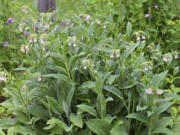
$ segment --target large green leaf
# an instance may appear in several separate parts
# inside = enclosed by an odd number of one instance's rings
[[[46,74],[48,75],[43,75],[43,77],[50,77],[62,80],[66,82],[69,82],[69,79],[66,75],[62,74]]]
[[[110,125],[107,121],[99,119],[90,119],[92,120],[88,120],[87,124],[88,128],[98,135],[109,135],[111,127],[111,123]]]
[[[148,126],[149,122],[149,119],[142,114],[138,113],[134,113],[130,114],[126,117],[128,118],[135,119],[142,122],[147,124]]]
[[[151,132],[154,134],[157,134],[162,133],[168,135],[174,135],[172,131],[170,129],[163,127],[159,127],[155,129]]]
[[[57,100],[55,98],[47,96],[48,97],[46,97],[49,105],[52,111],[58,114],[61,113],[62,109],[60,105],[61,104],[58,104]]]
[[[109,92],[117,96],[118,98],[123,99],[123,96],[120,90],[112,86],[104,86],[104,89]]]
[[[6,129],[16,124],[18,121],[17,119],[1,119],[0,122],[0,129]]]
[[[156,116],[165,111],[174,103],[168,102],[166,103],[164,103],[159,106],[156,108],[155,108],[154,112],[154,116]]]
[[[124,52],[123,55],[124,60],[125,59],[137,48],[140,44],[139,40],[138,42],[137,42],[133,45],[128,47]]]
[[[53,118],[48,121],[47,122],[48,125],[54,125],[55,124],[62,128],[67,132],[71,131],[72,127],[73,126],[69,127],[62,121],[58,119],[54,118]]]
[[[81,128],[83,127],[83,123],[82,116],[80,115],[76,115],[72,113],[70,115],[70,119],[73,124]]]
[[[49,118],[49,114],[47,110],[48,109],[46,109],[40,105],[32,105],[28,107],[28,111],[33,115],[38,118],[44,119],[48,119]]]
[[[97,117],[97,113],[95,109],[94,111],[94,108],[90,106],[83,104],[78,105],[77,106],[80,110],[82,112],[87,112],[92,115],[96,117]]]
[[[6,135],[14,135],[16,132],[16,134],[19,133],[23,135],[34,135],[34,133],[31,128],[30,128],[23,126],[18,125],[16,126],[10,127],[8,130],[8,134]]]
[[[132,24],[129,22],[128,21],[126,28],[126,33],[129,37],[132,31]]]

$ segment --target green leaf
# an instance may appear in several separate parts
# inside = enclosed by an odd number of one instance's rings
[[[172,130],[174,134],[175,135],[179,135],[180,131],[180,115],[174,122]]]
[[[94,111],[94,108],[90,106],[83,104],[77,105],[77,107],[83,112],[87,112],[92,115],[96,117],[97,117],[97,113],[95,109]]]
[[[54,118],[53,118],[48,121],[47,122],[48,125],[52,125],[56,124],[62,128],[67,132],[71,131],[72,127],[68,127],[64,122],[58,119]]]
[[[168,103],[164,103],[162,104],[154,110],[154,116],[156,116],[165,111],[174,103],[172,103],[166,102]]]
[[[131,113],[133,114],[130,114],[126,117],[128,118],[135,119],[139,121],[140,121],[149,125],[149,119],[142,114],[138,113]]]
[[[70,108],[72,100],[74,94],[75,88],[75,84],[72,84],[71,88],[68,94],[66,101],[69,108]]]
[[[98,135],[109,135],[109,134],[111,127],[111,123],[110,125],[107,121],[99,119],[90,119],[92,120],[88,120],[87,124],[88,128]]]
[[[153,134],[157,134],[162,133],[168,135],[174,135],[172,131],[169,129],[164,127],[160,127],[155,129],[152,131]]]
[[[126,33],[129,37],[132,31],[132,24],[129,22],[128,21],[126,28]]]
[[[32,105],[28,107],[28,111],[33,115],[38,118],[44,119],[48,119],[49,117],[49,115],[47,109],[46,109],[40,105]]]
[[[159,74],[154,75],[152,81],[152,82],[154,86],[154,87],[158,88],[162,82],[165,78],[168,72],[169,71],[164,71],[166,72],[163,72]]]
[[[70,119],[73,124],[81,128],[83,127],[83,123],[82,116],[80,115],[76,115],[72,113],[70,115]]]
[[[43,75],[43,77],[50,77],[62,80],[66,82],[69,82],[69,79],[66,75],[62,74],[46,74],[48,75]]]
[[[137,42],[132,46],[129,46],[125,51],[123,54],[123,58],[126,59],[136,48],[137,47],[141,44],[140,43],[139,41]]]
[[[91,81],[86,81],[88,82],[84,82],[80,87],[82,89],[89,88],[90,89],[95,87],[96,85],[96,83]]]
[[[0,129],[6,129],[14,125],[18,122],[17,119],[1,119],[0,122]]]
[[[54,70],[58,72],[67,74],[67,72],[65,68],[58,66],[47,66],[47,70],[48,69]]]
[[[5,135],[5,134],[2,130],[1,128],[0,130],[0,135]]]
[[[61,104],[58,104],[57,100],[52,97],[46,96],[48,103],[49,104],[52,111],[58,114],[62,111],[62,109],[60,105]]]
[[[29,128],[18,125],[16,126],[10,127],[8,130],[8,134],[6,135],[14,135],[16,133],[17,135],[17,133],[25,135],[34,135],[34,132]]]
[[[124,122],[121,120],[119,120],[119,121],[115,123],[115,124],[112,128],[110,132],[112,135],[118,135],[119,133],[119,126],[123,124]]]
[[[123,99],[123,96],[120,90],[112,86],[104,86],[104,89],[109,92],[117,96],[118,98]]]

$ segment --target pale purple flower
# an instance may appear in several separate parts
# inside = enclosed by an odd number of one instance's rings
[[[29,35],[30,33],[27,31],[24,32],[25,35]]]
[[[71,42],[69,42],[68,45],[71,46]]]
[[[21,52],[24,53],[25,53],[25,49],[23,48],[21,48]]]
[[[87,66],[84,66],[83,69],[86,70],[87,70]]]
[[[149,18],[150,16],[150,14],[146,14],[145,17],[145,18]]]
[[[112,58],[114,58],[114,55],[112,54],[109,56]]]
[[[38,77],[37,80],[39,82],[42,80],[41,77]]]
[[[158,5],[156,5],[153,7],[157,9],[158,7]]]
[[[158,95],[162,95],[163,94],[163,90],[157,90],[156,94]]]
[[[6,82],[7,81],[6,77],[0,77],[0,81]]]
[[[7,40],[4,44],[3,42],[3,46],[6,47],[9,43]]]
[[[90,15],[87,15],[85,19],[87,22],[90,18]]]
[[[138,35],[136,39],[138,41],[140,41],[140,37]]]
[[[177,59],[178,59],[178,55],[175,55],[174,58]]]
[[[116,55],[116,58],[120,57],[120,54],[118,52]]]
[[[13,18],[8,18],[8,22],[11,23],[13,23]]]
[[[146,88],[146,93],[150,95],[154,94],[153,93],[153,89],[149,88],[147,90]]]
[[[96,20],[97,25],[98,24],[100,24],[102,23],[98,20]]]
[[[148,67],[144,67],[144,71],[148,71],[149,70]]]
[[[142,38],[144,40],[147,38],[143,35]]]

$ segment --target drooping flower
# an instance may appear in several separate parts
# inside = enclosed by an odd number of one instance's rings
[[[87,66],[84,66],[83,69],[86,70],[87,70]]]
[[[147,90],[146,88],[146,93],[150,95],[154,94],[153,93],[153,89],[149,88]]]
[[[9,43],[7,40],[4,44],[3,42],[3,46],[6,47]]]
[[[120,56],[120,54],[118,52],[116,55],[116,58],[119,58]]]
[[[107,27],[105,24],[103,28],[106,29]]]
[[[28,36],[29,35],[31,34],[27,31],[25,31],[24,34]]]
[[[42,80],[41,77],[38,77],[37,80],[39,82]]]
[[[90,15],[87,15],[85,18],[86,22],[87,21],[91,18]]]
[[[8,18],[8,22],[11,23],[13,23],[13,18]]]
[[[112,58],[114,58],[114,55],[112,54],[109,56]]]
[[[158,7],[158,5],[156,5],[153,7],[157,9]]]
[[[142,38],[144,40],[147,38],[143,35]]]
[[[7,81],[6,77],[2,76],[2,78],[0,75],[0,81],[6,82]]]
[[[145,15],[145,18],[149,18],[150,16],[149,12],[148,14]]]
[[[163,94],[163,90],[158,89],[156,92],[157,95],[162,95]]]
[[[138,35],[136,39],[138,41],[140,41],[140,37]]]
[[[98,24],[100,24],[102,23],[98,20],[96,20],[97,25]]]

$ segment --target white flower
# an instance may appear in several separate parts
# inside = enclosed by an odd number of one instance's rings
[[[98,20],[96,20],[97,25],[98,24],[100,24],[102,23]]]
[[[38,77],[37,80],[39,82],[42,80],[41,77]]]
[[[162,95],[163,94],[163,90],[158,89],[156,93],[158,95]]]
[[[146,88],[146,93],[150,95],[154,94],[153,93],[153,89],[149,88],[147,90]]]
[[[144,40],[147,38],[143,35],[142,38]]]
[[[69,42],[68,45],[71,46],[71,42]]]
[[[112,54],[109,56],[112,58],[114,58],[114,55]]]
[[[120,57],[120,54],[118,52],[116,55],[116,58]]]
[[[90,18],[90,15],[87,15],[85,19],[87,22]]]
[[[140,37],[138,35],[136,39],[138,41],[140,41]]]
[[[85,66],[82,68],[85,70],[87,70],[87,67]]]
[[[2,76],[4,77],[0,77],[0,81],[6,82],[7,81],[6,77]]]
[[[76,47],[78,45],[74,44],[73,43],[73,47]]]

